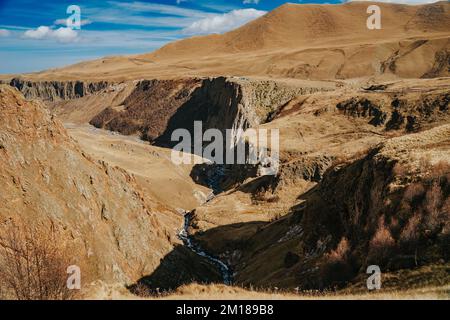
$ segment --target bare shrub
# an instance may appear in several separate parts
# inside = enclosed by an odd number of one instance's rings
[[[447,197],[442,206],[442,212],[443,214],[447,219],[450,215],[450,197]]]
[[[68,266],[71,265],[67,249],[65,245],[51,227],[49,230],[39,230],[23,224],[17,225],[13,224],[9,224],[2,233],[0,237],[0,283],[3,290],[9,298],[14,298],[20,300],[56,300],[69,299],[73,297],[73,291],[68,289],[66,282],[68,276],[66,272]]]
[[[423,156],[419,159],[419,165],[422,171],[428,171],[431,167],[431,155],[429,154],[427,154]]]
[[[443,234],[446,235],[450,235],[450,197],[446,199],[442,207],[442,209],[444,224],[442,231]]]
[[[134,285],[129,288],[132,293],[140,297],[151,297],[153,294],[149,286],[141,282],[138,282],[138,283]]]
[[[335,262],[344,261],[347,259],[350,248],[349,242],[348,242],[347,238],[343,237],[339,243],[335,250],[333,250],[327,254],[327,257],[330,262]]]
[[[439,182],[450,173],[450,163],[446,161],[441,160],[432,166],[431,173],[431,177],[439,181]]]
[[[422,217],[417,211],[408,221],[405,227],[402,231],[400,235],[400,241],[404,247],[408,250],[414,250],[414,257],[415,265],[418,266],[418,247],[421,236],[421,225]]]
[[[320,267],[319,270],[320,277],[324,287],[341,287],[349,281],[355,276],[353,268],[349,262],[350,246],[349,241],[344,236],[340,241],[336,248],[325,255],[323,263]]]
[[[390,230],[386,227],[383,216],[379,222],[378,228],[369,244],[369,260],[379,265],[385,264],[390,257],[395,246],[395,241],[392,236]]]
[[[260,191],[253,196],[253,203],[256,204],[258,203],[256,202],[262,202],[275,203],[279,202],[280,199],[279,196],[275,195],[269,193],[264,191]]]
[[[399,222],[398,218],[394,216],[394,217],[391,218],[390,224],[389,226],[390,230],[399,230],[397,229],[401,226],[399,226]]]
[[[421,183],[411,183],[406,189],[404,193],[403,197],[407,202],[413,206],[415,206],[420,199],[422,198],[425,193],[425,189]]]
[[[421,232],[420,230],[421,222],[421,216],[419,213],[415,213],[408,221],[406,225],[402,231],[400,235],[400,240],[406,242],[415,242],[419,240]]]
[[[408,168],[404,165],[397,162],[394,166],[393,168],[393,172],[395,176],[402,177],[408,174]]]
[[[431,188],[427,191],[425,201],[425,208],[427,213],[428,213],[426,221],[427,227],[434,231],[439,228],[442,221],[441,217],[441,213],[440,209],[442,204],[442,191],[439,183],[437,181],[433,182],[433,183]]]

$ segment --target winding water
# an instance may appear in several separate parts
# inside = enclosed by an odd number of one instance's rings
[[[184,245],[196,254],[209,260],[213,265],[217,266],[222,276],[223,283],[227,285],[231,285],[232,283],[233,273],[230,267],[225,263],[219,259],[210,255],[206,252],[197,244],[193,242],[192,238],[189,234],[188,229],[192,218],[192,214],[193,213],[189,212],[184,215],[184,222],[183,229],[179,232],[178,237],[183,241]]]

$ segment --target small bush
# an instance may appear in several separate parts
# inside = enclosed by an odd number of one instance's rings
[[[280,199],[279,196],[278,196],[266,191],[267,190],[262,190],[253,195],[253,203],[256,204],[259,202],[277,203]]]
[[[64,244],[57,236],[56,232],[52,230],[38,230],[26,225],[19,225],[9,224],[0,237],[0,285],[6,298],[14,298],[20,300],[58,300],[69,299],[73,297],[73,291],[67,288],[67,267],[71,265],[68,252]]]
[[[400,240],[403,242],[410,243],[414,243],[418,241],[420,239],[421,233],[420,226],[421,228],[421,216],[419,213],[415,213],[408,221],[406,225],[402,231],[400,235]]]
[[[439,182],[450,173],[450,163],[441,160],[432,166],[431,173],[431,177],[435,179],[435,180],[439,180]]]
[[[408,169],[405,165],[398,163],[396,163],[393,168],[393,172],[395,176],[402,177],[408,174]]]
[[[442,231],[443,234],[446,235],[450,235],[450,197],[446,199],[442,207],[442,209],[444,224]]]
[[[404,193],[403,197],[411,206],[415,208],[421,200],[425,194],[425,190],[424,186],[420,183],[413,183],[407,187]]]
[[[347,238],[343,237],[336,248],[336,249],[327,254],[327,257],[330,262],[342,262],[346,260],[348,256],[350,250],[350,246],[348,241]]]
[[[426,224],[428,228],[432,231],[439,229],[442,222],[441,216],[442,194],[441,188],[438,182],[436,180],[428,191],[427,191],[425,199],[425,207],[427,214]]]
[[[378,228],[369,244],[369,250],[368,259],[375,264],[379,265],[383,265],[387,263],[391,256],[395,247],[395,241],[392,236],[390,230],[386,226],[384,222],[384,218],[381,218],[379,224]]]

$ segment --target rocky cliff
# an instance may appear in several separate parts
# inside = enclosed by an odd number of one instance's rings
[[[220,130],[231,129],[238,130],[256,126],[267,121],[273,112],[299,94],[304,94],[326,89],[325,88],[305,87],[290,85],[281,82],[257,80],[242,78],[219,78],[172,80],[160,80],[142,81],[137,84],[136,88],[123,102],[120,108],[112,106],[101,112],[89,122],[93,125],[126,134],[139,133],[146,139],[161,145],[174,145],[170,140],[172,131],[179,128],[187,128],[192,134],[194,121],[202,121],[204,131],[212,127]]]
[[[191,78],[168,80],[150,80],[130,81],[118,83],[79,81],[34,81],[17,78],[12,79],[9,84],[22,92],[27,99],[39,99],[47,102],[48,106],[64,121],[77,122],[88,122],[97,127],[119,132],[123,134],[139,134],[145,139],[161,145],[171,145],[170,137],[173,130],[184,127],[193,133],[193,121],[202,121],[204,130],[215,128],[220,130],[231,129],[235,131],[254,127],[271,119],[277,110],[296,96],[319,91],[330,90],[330,87],[310,85],[300,86],[279,81],[261,80],[233,77],[229,78],[218,77],[216,78]]]
[[[97,82],[69,81],[31,81],[18,78],[14,78],[10,81],[10,85],[16,88],[28,99],[33,99],[38,98],[42,100],[56,101],[60,100],[77,99],[100,91],[108,87],[111,84],[105,81]]]

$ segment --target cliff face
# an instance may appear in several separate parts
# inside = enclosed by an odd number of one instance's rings
[[[141,81],[119,107],[110,106],[89,121],[92,125],[127,134],[139,133],[146,139],[161,145],[172,145],[171,134],[175,129],[184,128],[193,133],[194,121],[202,121],[203,129],[215,128],[220,130],[231,129],[246,129],[265,122],[274,111],[297,95],[318,91],[317,88],[291,86],[273,81],[261,81],[242,78],[220,78],[172,80],[159,80]]]
[[[61,100],[75,99],[101,91],[110,85],[109,83],[104,81],[98,82],[68,81],[30,81],[17,78],[15,78],[10,81],[10,85],[16,88],[28,99],[33,99],[38,98],[42,100],[56,101]]]
[[[31,225],[53,225],[74,248],[73,259],[83,267],[82,272],[83,279],[101,279],[108,282],[131,283],[146,274],[150,274],[159,264],[160,259],[170,252],[177,241],[175,233],[176,228],[182,224],[182,218],[170,211],[163,205],[146,196],[135,182],[135,178],[121,169],[113,168],[102,162],[96,162],[82,152],[77,145],[67,134],[64,128],[46,109],[40,102],[27,102],[18,91],[8,86],[1,85],[0,91],[0,181],[2,188],[0,195],[0,228],[4,228],[12,221],[22,221]]]
[[[191,79],[187,80],[146,80],[126,84],[133,87],[126,97],[115,105],[111,105],[95,116],[89,121],[92,125],[125,134],[138,134],[147,140],[152,141],[159,137],[166,129],[168,123],[171,118],[190,98],[192,94],[201,83],[199,79]]]
[[[10,85],[18,89],[28,99],[39,99],[47,102],[48,106],[64,121],[75,122],[88,122],[97,127],[119,132],[123,134],[139,134],[145,139],[161,145],[171,145],[170,137],[173,130],[186,127],[192,134],[194,121],[202,121],[204,130],[215,128],[220,130],[231,129],[235,131],[256,126],[269,120],[276,110],[298,95],[305,94],[328,89],[316,87],[290,85],[282,82],[257,80],[242,78],[231,78],[219,77],[206,79],[192,78],[173,80],[143,80],[118,83],[70,81],[32,81],[15,78],[10,81]]]

